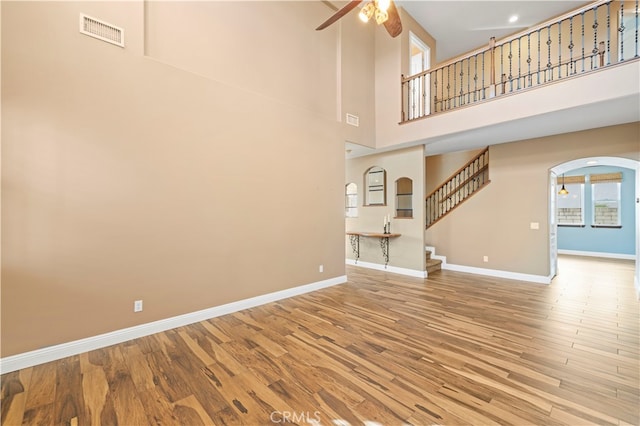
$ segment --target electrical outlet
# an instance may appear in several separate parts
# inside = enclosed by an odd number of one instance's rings
[[[488,256],[483,256],[483,262],[488,262],[489,260]]]
[[[321,263],[321,265],[319,265],[319,272],[322,273],[323,273],[324,269],[324,267]]]
[[[134,302],[134,312],[141,312],[143,309],[143,301],[141,300],[137,300],[135,301]]]

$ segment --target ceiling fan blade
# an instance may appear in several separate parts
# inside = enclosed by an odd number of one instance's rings
[[[392,0],[389,7],[387,11],[388,15],[388,19],[384,23],[385,28],[391,37],[395,37],[399,35],[402,31],[402,25],[398,11],[395,4],[393,0]]]
[[[351,0],[349,3],[339,10],[326,21],[316,28],[316,30],[321,30],[327,27],[335,22],[352,10],[358,6],[363,0]]]

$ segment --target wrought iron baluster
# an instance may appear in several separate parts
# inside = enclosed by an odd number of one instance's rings
[[[464,104],[464,60],[460,62],[460,74],[459,72],[460,77],[460,81],[459,102],[459,106]]]
[[[553,73],[551,61],[551,45],[552,43],[551,38],[551,34],[550,32],[551,26],[547,26],[547,46],[548,56],[547,69],[545,73],[545,82],[547,81],[547,77],[549,80],[553,80]],[[549,72],[548,77],[547,76],[547,72],[548,74]]]
[[[509,41],[509,52],[508,56],[509,64],[509,74],[508,78],[509,82],[509,91],[513,93],[513,81],[512,64],[513,54],[512,50],[513,42],[512,40],[510,43]]]
[[[596,56],[598,52],[597,32],[598,24],[597,11],[597,7],[593,7],[594,17],[594,22],[592,26],[594,30],[594,45],[592,51],[591,69],[593,69],[597,67],[598,66],[593,64],[597,64],[596,60]]]
[[[445,191],[444,210],[445,213],[448,212],[449,202],[450,200],[449,195],[449,191],[450,181],[446,183],[445,189],[446,187]]]
[[[450,66],[451,65],[447,66],[447,109],[450,109],[451,106],[450,101],[450,90],[451,86],[450,71]]]
[[[441,82],[440,85],[440,111],[444,111],[444,69],[443,67],[440,71]]]
[[[531,64],[532,59],[531,58],[531,34],[527,34],[527,74],[528,86],[525,83],[525,86],[529,87],[533,86],[532,85]]]
[[[478,55],[477,53],[474,57],[474,95],[473,99],[475,103],[478,99],[478,91],[477,87],[478,77],[477,68],[478,64],[477,58],[478,60]]]
[[[434,215],[435,213],[433,207],[433,202],[435,198],[435,197],[431,196],[433,197],[429,197],[429,200],[427,208],[429,209],[428,213],[429,223],[433,222]]]
[[[437,200],[437,193],[432,197],[431,206],[431,212],[432,222],[437,219],[438,215],[437,205],[438,207]]]
[[[582,12],[581,13],[581,47],[582,67],[582,72],[585,72],[585,11],[584,11]]]
[[[504,86],[504,75],[503,71],[504,65],[504,44],[501,44],[500,47],[500,73],[503,79],[503,84],[502,93],[503,95],[505,91]]]
[[[454,77],[453,86],[453,106],[454,108],[461,105],[459,105],[459,101],[456,95],[457,84],[457,66],[458,62],[454,62],[453,67],[453,73]]]
[[[467,61],[467,103],[471,103],[471,93],[470,88],[471,74],[470,70],[471,70],[470,66],[471,58],[468,58]]]
[[[437,69],[436,72],[434,74],[434,99],[433,111],[436,112],[437,112],[437,106],[438,98],[437,93],[438,95],[437,89],[438,91],[438,86]]]
[[[606,65],[610,65],[611,64],[610,43],[611,38],[610,17],[610,7],[611,3],[610,2],[606,4],[607,8],[607,29],[606,42],[606,46],[607,58]]]
[[[485,55],[483,52],[482,59],[482,98],[483,100],[486,99],[485,94],[486,96],[485,89]],[[636,33],[636,38],[637,36],[637,31]]]
[[[456,205],[458,200],[457,199],[458,180],[457,174],[453,182],[452,202],[452,206]]]
[[[558,22],[558,60],[559,58],[558,65],[558,79],[562,78],[561,65],[562,67],[562,52],[561,31],[561,23],[563,22]]]
[[[540,77],[541,71],[541,31],[540,28],[537,32],[537,41],[538,47],[537,56],[538,60],[537,73],[537,84],[540,85],[541,83]]]
[[[569,64],[567,68],[567,73],[568,75],[573,74],[575,74],[575,70],[573,62],[573,50],[574,46],[573,39],[573,16],[569,18],[570,30],[570,44],[568,45],[569,49]]]
[[[519,37],[518,40],[518,75],[517,90],[520,90],[521,88],[521,43],[522,37]]]
[[[624,61],[624,33],[625,29],[624,22],[624,3],[622,0],[620,3],[620,19],[618,31],[619,31],[619,42],[620,50],[619,55],[620,61]]]

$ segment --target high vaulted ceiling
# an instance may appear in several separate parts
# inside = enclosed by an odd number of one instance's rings
[[[503,1],[471,0],[398,0],[396,4],[402,7],[428,32],[437,40],[437,62],[442,62],[487,44],[492,36],[498,39],[520,31],[592,2],[581,0],[508,0]],[[517,21],[510,23],[509,18],[517,15]]]

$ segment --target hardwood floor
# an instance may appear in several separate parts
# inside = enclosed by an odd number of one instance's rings
[[[548,286],[443,271],[423,280],[353,267],[348,268],[349,283],[341,285],[16,372],[2,375],[1,425],[93,424],[114,425],[278,424],[373,425],[534,424],[538,425],[639,424],[639,304],[633,288],[634,262],[561,257],[559,276]]]

